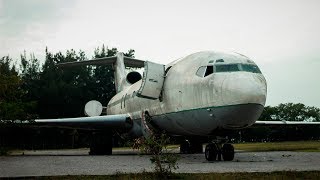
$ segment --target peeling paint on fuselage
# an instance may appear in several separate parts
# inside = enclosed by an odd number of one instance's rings
[[[208,135],[213,134],[215,129],[219,128],[230,129],[237,129],[246,127],[252,125],[259,117],[263,109],[266,99],[267,88],[265,79],[261,73],[255,73],[242,71],[213,73],[205,77],[200,77],[196,75],[197,70],[202,66],[213,65],[218,63],[213,62],[218,59],[224,59],[224,64],[245,63],[255,64],[248,57],[235,53],[228,54],[211,51],[205,51],[192,54],[175,62],[167,65],[166,68],[171,67],[166,75],[163,87],[162,96],[162,100],[152,100],[138,97],[135,95],[141,85],[141,80],[123,90],[113,97],[109,103],[107,110],[107,114],[129,114],[134,121],[136,126],[140,126],[141,116],[142,112],[148,111],[156,125],[163,130],[171,134],[180,135]],[[140,131],[134,134],[141,135]]]

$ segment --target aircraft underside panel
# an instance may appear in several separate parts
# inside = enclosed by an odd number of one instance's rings
[[[153,99],[158,99],[162,90],[163,85],[164,81],[165,67],[164,65],[151,62],[145,61],[145,70],[143,74],[142,83],[140,88],[137,93],[137,96],[144,98]]]
[[[263,109],[263,106],[259,104],[242,104],[240,105],[234,105],[219,107],[212,107],[196,109],[186,111],[176,112],[166,114],[154,117],[152,118],[158,126],[162,129],[166,131],[171,134],[192,135],[198,135],[203,136],[210,135],[214,135],[216,130],[231,129],[241,129],[246,127],[252,125],[255,121],[260,115]]]

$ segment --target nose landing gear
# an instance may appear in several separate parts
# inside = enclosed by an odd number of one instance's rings
[[[221,161],[221,155],[223,159],[225,161],[232,161],[234,158],[234,148],[231,144],[227,143],[223,144],[223,147],[222,144],[223,143],[213,142],[206,145],[205,152],[205,158],[209,161],[217,161],[215,160]]]

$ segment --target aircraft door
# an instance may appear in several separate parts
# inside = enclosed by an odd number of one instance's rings
[[[151,99],[158,99],[160,95],[163,85],[164,81],[165,67],[164,65],[151,62],[145,61],[145,67],[142,79],[142,83],[140,88],[137,93],[138,98],[139,97]]]

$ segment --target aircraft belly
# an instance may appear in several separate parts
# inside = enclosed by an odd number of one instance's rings
[[[160,129],[164,129],[167,131],[172,134],[191,135],[205,135],[207,131],[208,133],[213,127],[213,129],[217,128],[218,124],[216,120],[211,117],[207,110],[203,109],[199,109],[197,110],[183,111],[175,113],[166,114],[164,118],[161,119],[165,122],[159,123],[161,122],[157,123],[162,128]]]
[[[185,111],[170,113],[163,115],[155,117],[154,118],[155,123],[162,129],[171,134],[182,135],[198,135],[203,136],[210,135],[214,135],[214,131],[218,129],[239,129],[244,128],[253,124],[259,117],[263,109],[263,106],[259,104],[241,104],[237,105],[233,105],[216,107],[211,107],[198,109],[194,109]]]

